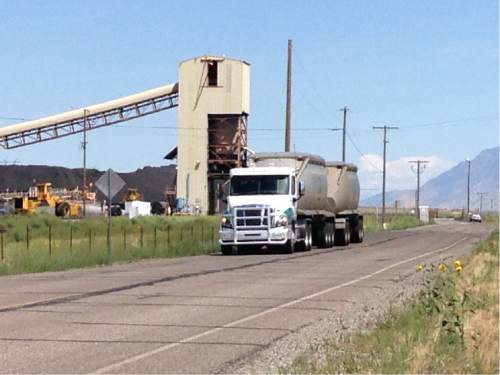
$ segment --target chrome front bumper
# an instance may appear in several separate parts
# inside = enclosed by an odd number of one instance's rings
[[[293,236],[292,232],[288,226],[275,227],[276,217],[277,216],[274,209],[268,206],[243,206],[234,208],[232,214],[232,228],[228,228],[222,227],[219,233],[219,243],[223,245],[259,245],[282,244],[286,243]]]

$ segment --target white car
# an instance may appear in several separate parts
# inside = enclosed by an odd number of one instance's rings
[[[477,222],[481,223],[482,222],[482,218],[481,218],[480,214],[474,214],[470,217],[470,221],[473,222]]]

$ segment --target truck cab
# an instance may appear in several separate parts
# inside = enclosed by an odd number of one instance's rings
[[[227,208],[221,220],[220,239],[222,253],[230,253],[233,246],[244,247],[255,247],[279,245],[292,248],[296,240],[294,224],[297,218],[296,202],[300,199],[301,185],[296,179],[295,169],[290,167],[252,167],[248,168],[235,168],[230,171],[229,193],[227,197]]]

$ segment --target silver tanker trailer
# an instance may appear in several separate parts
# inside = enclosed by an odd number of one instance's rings
[[[304,153],[257,153],[252,156],[248,168],[235,168],[230,171],[229,193],[227,197],[227,209],[221,220],[220,239],[221,250],[224,255],[232,254],[234,249],[259,248],[265,246],[269,248],[280,248],[289,253],[299,250],[308,251],[314,246],[325,248],[335,245],[347,245],[351,242],[363,242],[363,216],[357,211],[359,199],[359,185],[356,165],[339,162],[327,162],[321,157]]]

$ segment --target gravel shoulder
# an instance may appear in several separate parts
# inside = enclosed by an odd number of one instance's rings
[[[422,289],[423,283],[422,274],[415,271],[415,262],[413,262],[406,265],[395,273],[390,273],[387,278],[378,279],[362,293],[325,318],[303,327],[277,340],[264,349],[225,368],[222,372],[245,374],[281,373],[300,355],[313,355],[321,361],[324,354],[321,350],[322,344],[326,342],[340,342],[353,333],[373,329],[386,315],[393,308],[401,307],[410,300]],[[466,259],[472,251],[486,236],[489,231],[487,230],[472,241],[426,260],[427,264],[434,263],[441,261],[448,262],[458,259]],[[419,231],[423,228],[414,228],[407,231]],[[446,221],[440,225],[447,225]]]

